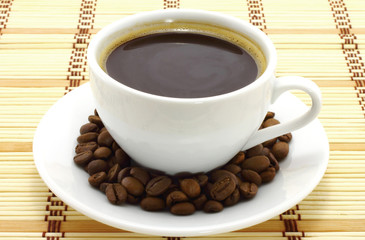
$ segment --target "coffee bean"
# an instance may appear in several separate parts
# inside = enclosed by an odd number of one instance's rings
[[[95,116],[99,116],[99,115],[96,109],[94,109],[94,114]]]
[[[99,126],[99,128],[102,128],[103,126],[103,124],[99,116],[91,115],[88,117],[89,122],[92,123],[93,123]]]
[[[144,169],[140,167],[132,167],[130,170],[130,175],[134,177],[140,181],[145,186],[150,179],[149,173]]]
[[[114,152],[120,148],[120,146],[114,141],[112,144],[112,148],[113,152]]]
[[[107,178],[107,176],[105,172],[100,172],[96,173],[90,176],[88,180],[89,184],[93,186],[94,187],[95,187],[99,188],[100,184],[104,182]]]
[[[228,196],[232,194],[235,189],[237,184],[233,178],[229,176],[223,176],[216,181],[211,188],[210,193],[211,198],[218,201],[221,201],[228,197]]]
[[[201,190],[200,186],[196,180],[189,178],[191,179],[183,179],[180,183],[180,187],[181,189],[188,197],[193,198],[198,197],[200,194]]]
[[[105,131],[106,131],[108,130],[104,127],[103,126],[99,132],[99,134]]]
[[[258,188],[256,184],[247,182],[242,182],[244,183],[240,184],[239,189],[241,196],[242,196],[246,199],[250,199],[254,197],[257,194]]]
[[[115,154],[116,159],[116,163],[118,163],[121,167],[122,168],[126,167],[130,165],[130,157],[120,148],[116,150],[114,156]]]
[[[229,171],[221,169],[219,169],[211,172],[210,176],[212,181],[215,182],[219,180],[224,177],[229,177],[233,180],[235,184],[238,184],[238,178],[234,174]]]
[[[241,151],[242,152],[237,153],[230,161],[230,163],[234,164],[239,165],[245,160],[245,153]]]
[[[110,183],[105,182],[101,183],[99,187],[100,191],[104,192],[105,194],[106,188],[107,186],[111,184],[111,183]]]
[[[234,174],[238,174],[241,170],[241,169],[238,165],[234,164],[228,164],[223,167],[223,168],[228,171],[229,171]]]
[[[271,150],[276,159],[279,161],[283,160],[288,154],[289,150],[289,145],[288,143],[280,141],[273,145],[272,150]]]
[[[144,187],[142,183],[137,179],[133,177],[129,176],[122,179],[121,183],[126,189],[128,193],[133,195],[134,196],[141,196],[144,192]]]
[[[140,203],[141,199],[142,198],[138,196],[134,196],[130,194],[128,194],[127,197],[127,202],[131,204],[136,204]]]
[[[108,165],[106,161],[99,159],[91,161],[88,165],[88,171],[89,175],[92,175],[98,172],[107,172],[108,170]]]
[[[280,167],[278,162],[275,157],[271,152],[269,152],[268,157],[270,161],[270,165],[274,167],[276,171],[279,171]]]
[[[90,151],[94,152],[98,147],[97,143],[95,142],[89,142],[85,143],[81,143],[76,146],[75,151],[77,154],[83,152],[90,150]]]
[[[252,170],[247,169],[243,169],[245,170],[242,170],[241,175],[243,181],[248,181],[246,182],[254,183],[258,186],[260,186],[262,182],[262,180],[259,174],[256,172]]]
[[[201,194],[201,195],[192,201],[196,209],[199,210],[203,209],[205,202],[208,201],[207,196],[205,194]]]
[[[77,140],[78,143],[85,143],[89,142],[96,141],[97,137],[98,137],[98,133],[94,132],[90,132],[83,134],[78,137]]]
[[[109,171],[107,175],[107,181],[110,182],[115,182],[117,179],[118,173],[119,173],[121,169],[119,165],[120,164],[114,164]]]
[[[160,211],[164,209],[165,208],[165,204],[163,199],[155,197],[147,197],[141,200],[140,205],[143,210],[150,211]]]
[[[265,120],[263,124],[263,128],[272,127],[270,126],[276,125],[281,123],[276,119],[272,118],[268,118],[270,119]]]
[[[99,129],[97,125],[93,123],[89,123],[82,125],[80,129],[80,133],[81,135],[89,132],[97,132]]]
[[[192,203],[188,202],[182,202],[174,205],[170,208],[170,212],[173,214],[178,215],[190,215],[194,213],[195,211],[195,207]]]
[[[241,164],[242,169],[247,169],[255,171],[258,173],[262,172],[263,171],[269,167],[270,163],[269,159],[265,156],[261,155],[263,156],[255,156],[247,159]]]
[[[94,152],[94,158],[99,159],[107,159],[111,154],[112,153],[110,149],[106,147],[101,147],[97,148]]]
[[[130,176],[130,171],[131,167],[126,167],[122,169],[121,169],[118,174],[117,178],[117,182],[121,182],[123,178],[128,177],[126,176]]]
[[[166,198],[166,206],[169,207],[170,207],[175,204],[179,202],[183,202],[188,201],[188,197],[187,196],[184,192],[176,190],[169,193]]]
[[[290,142],[292,138],[292,134],[290,133],[286,133],[288,134],[285,134],[281,136],[278,138],[280,141],[289,143]]]
[[[237,204],[240,199],[240,194],[238,188],[236,188],[232,194],[224,200],[224,206],[231,206]]]
[[[223,206],[220,202],[212,200],[210,200],[206,202],[203,209],[205,211],[203,212],[210,213],[214,213],[222,211],[224,207]]]
[[[271,111],[267,112],[267,113],[264,120],[266,120],[270,118],[274,118],[275,117],[275,113],[273,112],[269,112]]]
[[[114,142],[114,140],[108,131],[104,131],[100,133],[97,139],[98,144],[101,146],[111,147],[113,142]]]
[[[108,199],[112,204],[120,204],[125,202],[127,198],[127,192],[125,188],[120,184],[118,183],[113,183],[115,184],[110,184],[106,186],[105,192]]]
[[[81,166],[82,166],[89,163],[92,160],[93,156],[93,152],[89,150],[87,151],[86,151],[79,153],[78,154],[74,156],[74,159],[73,157],[75,163]]]
[[[265,183],[269,182],[273,180],[276,174],[276,171],[274,167],[269,167],[268,169],[260,173],[260,177],[261,177],[263,183]]]
[[[208,178],[209,179],[207,175],[203,174],[199,174],[197,175],[196,175],[192,178],[195,179],[197,181],[200,186],[200,187],[204,187],[208,182]]]
[[[271,148],[277,141],[277,138],[273,138],[273,139],[268,140],[262,143],[263,146],[267,148]]]
[[[146,188],[146,192],[151,196],[157,196],[162,194],[168,189],[172,182],[172,181],[169,177],[165,176],[158,176],[154,178],[153,178],[147,183]]]
[[[247,159],[248,158],[255,156],[262,155],[263,145],[261,144],[259,144],[247,150],[246,155]]]

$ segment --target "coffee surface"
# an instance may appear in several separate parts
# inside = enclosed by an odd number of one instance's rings
[[[107,58],[105,65],[107,73],[113,78],[125,85],[138,90],[155,95],[179,98],[196,98],[214,96],[231,92],[246,86],[254,81],[258,75],[258,67],[253,57],[242,48],[230,42],[215,37],[189,32],[167,32],[165,33],[155,33],[134,39],[121,44],[113,50]]]

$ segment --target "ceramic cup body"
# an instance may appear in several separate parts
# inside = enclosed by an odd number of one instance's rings
[[[262,139],[267,140],[273,137],[273,133],[264,133],[260,136],[258,129],[265,116],[271,102],[282,92],[294,88],[286,83],[280,87],[274,74],[276,65],[276,52],[272,43],[265,34],[247,22],[222,14],[197,10],[165,10],[142,13],[127,17],[104,28],[93,39],[88,50],[88,55],[92,93],[95,97],[97,110],[106,127],[119,145],[139,164],[171,174],[186,172],[194,173],[208,171],[224,164],[245,146],[249,147]],[[253,83],[241,89],[226,94],[210,97],[185,99],[158,96],[135,90],[120,83],[113,79],[104,72],[98,62],[103,51],[118,37],[136,26],[159,21],[187,21],[213,25],[230,29],[246,36],[252,41],[257,44],[265,56],[267,64],[265,72]],[[317,107],[316,111],[312,110],[307,119],[296,119],[287,129],[277,129],[276,136],[283,134],[306,124],[318,114],[320,102],[316,102],[320,92],[315,87],[311,96]],[[317,96],[314,100],[312,95]]]

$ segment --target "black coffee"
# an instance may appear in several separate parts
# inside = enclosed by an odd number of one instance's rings
[[[254,81],[258,75],[258,67],[253,57],[242,48],[227,41],[217,38],[200,34],[188,32],[169,32],[165,33],[156,33],[141,37],[125,42],[113,50],[108,57],[106,61],[106,71],[111,77],[125,85],[144,92],[162,96],[181,98],[194,98],[214,96],[231,92],[246,86]]]

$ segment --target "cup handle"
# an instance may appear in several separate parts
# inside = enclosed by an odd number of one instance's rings
[[[321,93],[319,87],[315,83],[308,79],[302,77],[294,76],[289,76],[287,77],[281,77],[276,79],[275,81],[271,103],[272,103],[283,93],[289,90],[301,90],[305,92],[310,95],[312,101],[312,105],[310,109],[306,112],[300,116],[283,123],[259,130],[252,136],[245,145],[242,150],[246,150],[259,144],[263,142],[271,139],[285,134],[291,132],[304,126],[316,118],[320,111],[321,107]]]

